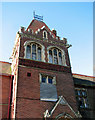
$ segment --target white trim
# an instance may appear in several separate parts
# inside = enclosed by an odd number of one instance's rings
[[[61,51],[62,51],[64,50],[57,46],[48,46],[47,49],[47,51],[52,48],[56,48],[60,50]]]
[[[58,40],[58,37],[55,38]]]
[[[54,35],[52,35],[52,38],[54,38]]]
[[[32,32],[32,29],[28,29],[28,32]]]
[[[78,87],[74,89],[76,90],[80,90],[87,91],[87,89],[85,88],[81,88]]]
[[[56,102],[58,100],[56,99],[50,99],[44,98],[40,98],[40,100],[45,101],[51,101]]]
[[[67,105],[69,108],[74,114],[77,118],[81,118],[82,116],[81,115],[76,113],[73,109],[68,103],[64,97],[63,96],[59,96],[59,99],[51,111],[49,113],[48,108],[44,113],[44,118],[46,118],[47,116],[47,118],[51,116],[54,112],[56,108],[58,105],[58,103],[59,105],[62,99],[64,101],[64,105]]]
[[[31,40],[27,41],[24,43],[24,47],[25,46],[32,43],[38,44],[43,47],[43,45],[41,43]]]
[[[40,32],[40,29],[36,30],[39,32]]]
[[[34,32],[37,34],[38,34],[38,31]]]
[[[44,25],[41,29],[41,30],[45,28],[45,27]]]

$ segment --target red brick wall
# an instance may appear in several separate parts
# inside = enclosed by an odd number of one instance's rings
[[[16,118],[43,118],[43,115],[47,108],[50,111],[53,107],[55,103],[56,102],[48,102],[40,101],[40,89],[39,74],[41,73],[45,73],[47,74],[56,76],[56,80],[57,82],[56,86],[57,88],[57,92],[58,96],[59,96],[63,95],[67,101],[72,107],[76,112],[77,110],[75,98],[74,91],[73,81],[72,78],[71,73],[61,72],[52,71],[41,69],[34,68],[28,67],[23,67],[19,66],[18,80],[17,89],[17,101],[16,114]],[[57,115],[61,113],[66,112],[73,116],[74,116],[73,114],[67,106],[59,105],[55,111],[52,117],[56,117]],[[29,77],[27,76],[27,72],[31,73],[31,77]]]
[[[9,97],[10,85],[11,77],[9,76],[2,76],[2,96],[1,95],[0,98],[2,97],[2,114],[2,118],[7,118],[8,111],[8,107]]]
[[[56,80],[57,84],[56,83],[57,92],[58,96],[64,95],[63,96],[76,112],[77,110],[75,97],[74,88],[71,72],[70,62],[69,60],[68,49],[64,46],[64,42],[61,40],[57,40],[52,38],[48,32],[48,40],[45,40],[42,38],[43,30],[37,35],[31,35],[33,34],[26,31],[24,34],[21,35],[20,42],[19,61],[18,72],[17,89],[16,114],[16,118],[43,118],[44,114],[44,112],[48,109],[49,111],[53,108],[56,103],[57,102],[50,102],[40,101],[40,89],[39,74],[41,73],[45,73],[47,74],[56,76]],[[32,41],[37,42],[41,44],[45,47],[45,56],[46,64],[45,62],[39,62],[31,60],[25,59],[24,58],[23,60],[25,51],[24,47],[24,43],[27,41]],[[53,46],[58,47],[63,50],[64,50],[66,59],[67,66],[63,66],[50,64],[47,63],[48,62],[47,51],[47,47],[50,47],[48,46]],[[59,105],[53,114],[52,117],[56,117],[59,114],[66,112],[73,116],[75,116],[67,106]],[[29,77],[27,76],[27,72],[31,73],[31,77]]]

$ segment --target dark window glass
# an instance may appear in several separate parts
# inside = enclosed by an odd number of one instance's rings
[[[46,83],[46,77],[44,76],[42,76],[42,83]]]
[[[53,51],[49,50],[49,63],[53,63],[53,59],[52,52]]]
[[[79,107],[83,108],[84,107],[84,103],[83,98],[79,98]]]
[[[80,95],[81,97],[81,91],[79,90],[77,92],[79,97]]]
[[[44,32],[44,38],[46,38],[46,32]]]
[[[35,60],[36,60],[36,45],[34,43],[32,46],[32,59]]]
[[[30,59],[31,57],[31,46],[29,45],[27,45],[26,52],[26,58]]]
[[[86,97],[87,95],[86,96],[86,91],[82,91],[82,96]]]
[[[54,55],[57,56],[57,51],[58,50],[54,49]]]
[[[52,84],[52,82],[53,82],[51,77],[48,77],[48,83]]]
[[[80,108],[88,108],[88,107],[87,94],[85,90],[76,90],[77,94],[76,93],[77,97],[76,95],[78,103],[78,104]]]

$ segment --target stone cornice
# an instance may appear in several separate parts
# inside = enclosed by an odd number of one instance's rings
[[[52,64],[39,61],[30,60],[30,59],[19,58],[19,65],[23,65],[29,67],[27,66],[31,67],[43,69],[54,71],[60,72],[64,72],[71,73],[71,67],[69,66],[64,66]]]

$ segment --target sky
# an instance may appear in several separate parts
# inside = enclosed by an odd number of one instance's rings
[[[8,59],[11,57],[12,51],[13,48],[16,35],[16,33],[19,30],[20,26],[23,26],[27,28],[33,18],[33,11],[37,12],[36,13],[36,14],[43,16],[43,20],[48,26],[52,31],[52,28],[56,29],[57,31],[58,36],[67,38],[69,44],[72,44],[72,47],[69,48],[69,55],[73,74],[74,73],[92,76],[93,74],[93,2],[2,2],[2,16],[1,14],[2,19],[0,19],[0,24],[2,21],[2,39],[0,49],[1,47],[2,57],[0,53],[0,61],[5,61],[10,62],[12,61]]]

